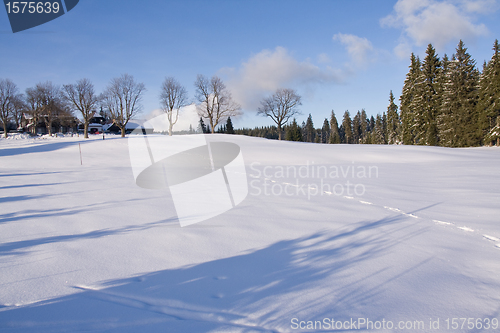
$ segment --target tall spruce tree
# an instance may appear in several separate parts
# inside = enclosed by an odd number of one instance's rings
[[[399,142],[400,134],[399,135],[400,127],[400,120],[398,112],[398,106],[394,103],[395,99],[391,89],[389,99],[389,105],[387,109],[387,144],[395,144]]]
[[[421,69],[416,88],[418,95],[415,100],[418,104],[420,113],[416,117],[416,140],[420,144],[434,146],[438,144],[437,116],[439,115],[441,103],[439,92],[439,77],[441,70],[441,63],[432,44],[428,44],[424,61],[422,62]]]
[[[305,124],[304,133],[305,133],[304,138],[306,142],[314,142],[315,138],[316,131],[315,130],[311,114],[310,113]]]
[[[490,133],[495,126],[496,126],[498,117],[500,116],[500,47],[497,39],[495,40],[493,48],[494,53],[490,61],[483,66],[483,71],[480,76],[479,85],[479,92],[478,109],[480,132],[481,130],[483,136],[489,135],[485,138],[484,143],[489,145],[492,142]]]
[[[200,117],[198,128],[198,132],[203,133],[207,133],[207,128],[204,122],[202,117]]]
[[[375,122],[375,126],[373,131],[372,134],[372,143],[375,144],[385,144],[385,136],[382,116],[379,114],[377,114]]]
[[[443,133],[442,129],[446,128],[446,123],[448,118],[447,113],[444,107],[444,100],[443,98],[444,94],[444,90],[447,85],[449,75],[450,61],[446,53],[441,60],[441,69],[437,78],[437,85],[439,101],[439,111],[436,117],[436,124],[438,135],[438,144],[443,146],[445,145],[444,141],[441,143]]]
[[[365,109],[362,109],[360,119],[361,117],[361,142],[359,143],[368,143],[365,141],[367,141],[369,129],[369,122]]]
[[[401,141],[406,145],[411,145],[415,143],[415,116],[418,112],[418,106],[415,100],[418,95],[417,90],[417,84],[420,74],[421,67],[419,58],[412,53],[411,56],[411,63],[409,67],[409,72],[407,73],[400,99],[401,132]]]
[[[234,129],[231,118],[232,117],[228,117],[227,121],[226,122],[226,129],[225,133],[228,134],[235,134]]]
[[[353,143],[358,144],[360,143],[362,137],[361,120],[361,113],[362,112],[358,111],[352,120],[353,136]]]
[[[331,113],[330,122],[330,130],[329,143],[333,144],[337,144],[341,143],[341,140],[339,132],[338,122],[335,115],[334,111],[332,109]]]
[[[327,143],[329,142],[329,138],[330,126],[329,122],[327,118],[325,118],[321,131],[321,143]]]
[[[342,125],[344,133],[344,143],[348,143],[349,144],[353,143],[353,137],[352,122],[349,111],[347,110],[346,110],[343,117]]]
[[[442,145],[446,146],[455,147],[476,146],[480,144],[481,138],[477,110],[479,73],[475,66],[475,61],[467,52],[462,39],[458,45],[447,70],[442,103],[441,118],[438,124],[439,135]]]

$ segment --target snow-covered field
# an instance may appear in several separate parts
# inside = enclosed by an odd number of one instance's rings
[[[329,331],[342,324],[342,330],[433,332],[498,332],[500,298],[500,148],[453,149],[434,147],[354,145],[329,145],[283,142],[241,136],[215,135],[216,140],[238,143],[245,161],[249,187],[247,199],[230,211],[203,222],[180,228],[169,190],[147,190],[134,185],[126,138],[97,136],[85,141],[82,137],[34,138],[0,139],[0,332],[264,332]]]

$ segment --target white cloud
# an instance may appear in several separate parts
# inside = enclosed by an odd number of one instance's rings
[[[404,41],[402,42],[401,42],[394,48],[394,52],[398,58],[402,59],[406,59],[410,57],[411,51],[411,46],[408,42]]]
[[[333,40],[337,40],[345,46],[349,55],[350,55],[355,65],[365,65],[370,57],[370,53],[373,49],[372,43],[368,39],[356,36],[357,35],[347,34],[338,33],[333,36]]]
[[[464,10],[470,13],[476,13],[485,14],[493,12],[497,10],[498,9],[498,5],[496,0],[474,0],[476,1],[468,0],[462,0],[461,2],[461,6],[462,6]]]
[[[496,0],[446,0],[442,1],[432,0],[399,0],[394,7],[394,12],[380,20],[381,26],[395,27],[403,29],[403,42],[395,48],[396,54],[408,46],[408,39],[418,46],[422,46],[431,43],[438,49],[443,49],[446,44],[450,42],[457,43],[459,39],[475,38],[487,34],[488,30],[484,24],[474,23],[474,16],[478,13],[484,13],[486,8],[493,9],[496,5]]]
[[[319,54],[317,58],[318,58],[318,63],[324,63],[322,64],[328,63],[332,62],[331,61],[330,57],[325,53],[320,53],[322,54]]]
[[[273,92],[279,88],[286,88],[309,87],[316,84],[322,84],[337,83],[343,81],[343,72],[329,67],[321,68],[307,60],[305,61],[300,61],[296,59],[283,47],[276,47],[276,50],[264,50],[253,56],[241,65],[240,69],[226,68],[220,71],[230,78],[227,83],[236,101],[241,104],[244,109],[257,109],[263,96]]]

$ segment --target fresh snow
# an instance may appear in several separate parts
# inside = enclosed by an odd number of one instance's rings
[[[213,135],[214,140],[237,142],[244,157],[250,193],[241,204],[223,214],[197,224],[180,228],[169,190],[146,190],[135,185],[129,159],[127,140],[116,136],[92,136],[88,140],[75,136],[33,138],[17,135],[0,141],[0,332],[277,332],[322,331],[318,329],[294,329],[293,321],[354,320],[424,322],[426,329],[406,331],[446,331],[446,318],[500,318],[500,199],[498,170],[500,150],[493,147],[458,149],[412,146],[334,145],[282,142],[241,136]],[[322,165],[329,170],[340,170],[337,178],[316,176]],[[307,177],[279,172],[285,169],[311,171]],[[369,167],[376,167],[377,174],[361,177]],[[430,330],[430,321],[439,320],[440,330]],[[351,185],[350,193],[338,191],[348,181]],[[372,331],[391,332],[398,330],[383,328]],[[464,328],[452,332],[472,332]],[[277,192],[287,189],[292,195]],[[357,183],[358,194],[352,190]]]

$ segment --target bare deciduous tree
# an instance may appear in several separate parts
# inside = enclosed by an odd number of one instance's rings
[[[16,125],[16,128],[20,128],[21,124],[23,113],[26,109],[25,101],[24,96],[23,94],[17,94],[15,99],[14,100],[14,106],[13,110],[12,117],[13,120]]]
[[[167,115],[169,123],[169,136],[173,135],[172,134],[172,130],[174,124],[175,125],[178,119],[179,114],[179,110],[183,107],[187,105],[187,92],[185,88],[178,82],[172,77],[167,77],[163,83],[161,88],[160,99],[161,108]]]
[[[110,84],[102,96],[103,105],[108,108],[114,124],[120,128],[122,137],[125,137],[126,126],[130,120],[140,112],[142,108],[141,102],[142,96],[146,89],[143,83],[136,83],[132,75],[124,74],[121,77],[112,79]]]
[[[26,91],[27,98],[26,99],[28,112],[32,115],[33,119],[34,133],[36,133],[36,125],[41,117],[45,123],[46,129],[49,135],[52,135],[52,122],[62,114],[67,114],[67,108],[64,102],[61,89],[48,81],[44,83],[39,83],[33,88],[28,88]]]
[[[69,84],[63,86],[63,91],[65,99],[69,102],[69,106],[74,110],[80,112],[83,118],[84,124],[84,137],[88,139],[88,127],[90,121],[94,115],[96,106],[99,102],[99,96],[96,95],[93,84],[87,79],[85,78],[80,80],[75,84]]]
[[[198,114],[202,117],[209,120],[212,134],[214,133],[217,125],[229,117],[240,115],[241,106],[233,100],[231,94],[221,79],[217,76],[213,76],[210,81],[204,75],[198,75],[196,82],[195,80],[196,96],[199,103],[200,103],[197,108]]]
[[[30,131],[32,134],[36,134],[37,128],[36,129],[40,116],[41,108],[39,99],[35,88],[26,88],[26,104],[25,106],[27,113],[31,118],[31,124]]]
[[[261,107],[258,108],[258,114],[271,118],[276,123],[278,130],[279,140],[282,140],[282,127],[287,123],[290,118],[299,113],[298,106],[301,105],[301,96],[293,89],[278,89],[273,95],[263,99],[261,102]]]
[[[15,83],[8,79],[0,79],[0,120],[3,122],[4,136],[6,139],[8,136],[8,124],[15,110],[16,104],[16,100],[18,97],[18,89]]]

